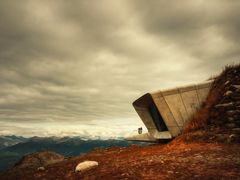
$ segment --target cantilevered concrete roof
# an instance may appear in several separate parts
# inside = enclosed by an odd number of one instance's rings
[[[200,107],[206,98],[209,92],[212,82],[213,81],[207,81],[207,82],[174,88],[145,94],[132,103],[136,111],[148,130],[148,133],[143,134],[135,136],[129,137],[128,140],[152,141],[156,141],[160,139],[170,139],[175,137],[179,135],[182,131],[193,115]]]

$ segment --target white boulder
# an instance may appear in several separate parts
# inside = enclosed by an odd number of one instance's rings
[[[44,171],[46,169],[43,167],[38,167],[37,170],[40,171]]]
[[[98,162],[94,161],[85,161],[80,163],[76,166],[75,171],[76,172],[82,172],[93,168],[99,165]]]

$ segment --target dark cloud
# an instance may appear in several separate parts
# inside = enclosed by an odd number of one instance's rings
[[[3,127],[10,127],[12,122],[14,126],[11,132],[15,131],[18,133],[24,129],[21,125],[32,123],[36,125],[40,122],[45,124],[43,128],[52,122],[56,124],[66,122],[70,124],[81,123],[83,129],[89,128],[94,124],[100,128],[108,124],[110,129],[119,121],[123,122],[122,126],[129,123],[129,119],[137,125],[142,125],[130,103],[145,92],[204,80],[220,71],[224,65],[234,62],[239,62],[239,38],[238,33],[240,29],[239,14],[240,3],[236,1],[212,1],[207,3],[203,1],[184,1],[180,3],[176,1],[115,1],[105,0],[100,2],[96,0],[71,1],[57,0],[50,1],[44,0],[32,1],[2,0],[0,9],[0,122],[8,124]],[[1,128],[0,134],[8,132]],[[19,131],[15,130],[19,125]],[[40,134],[44,131],[39,129]],[[125,133],[132,130],[128,129]]]
[[[177,45],[182,51],[186,51],[187,53],[192,55],[207,65],[209,60],[213,66],[216,66],[216,61],[220,61],[221,65],[228,61],[230,62],[235,61],[240,55],[239,37],[238,33],[240,29],[239,17],[240,13],[238,9],[240,6],[240,1],[226,1],[222,0],[218,1],[211,1],[209,4],[204,1],[193,1],[187,0],[177,4],[176,1],[147,1],[141,0],[132,2],[132,6],[138,14],[143,29],[148,33],[152,34],[161,41]]]

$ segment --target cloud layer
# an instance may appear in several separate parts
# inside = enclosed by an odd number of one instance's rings
[[[100,2],[96,0],[69,1],[61,0],[48,1],[44,0],[30,1],[2,0],[0,9],[0,123],[4,125],[0,129],[0,134],[27,132],[21,127],[28,126],[29,135],[40,127],[39,135],[43,135],[50,124],[55,124],[59,132],[51,128],[51,133],[61,134],[61,132],[77,133],[88,132],[98,134],[103,131],[111,131],[113,135],[122,135],[127,132],[132,132],[134,128],[143,125],[131,106],[132,101],[144,93],[149,91],[202,81],[220,72],[224,65],[239,62],[240,50],[240,19],[240,2],[236,1],[215,0],[208,2],[202,0],[177,2],[178,1],[146,1],[142,0],[118,1],[104,0]],[[118,129],[113,132],[111,128],[117,127],[118,121],[122,122]],[[66,121],[70,126],[76,124],[76,129],[66,126]],[[87,131],[94,126],[95,130]]]

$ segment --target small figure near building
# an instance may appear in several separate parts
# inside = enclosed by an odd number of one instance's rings
[[[138,134],[142,134],[142,127],[141,127],[139,128],[138,129]]]

